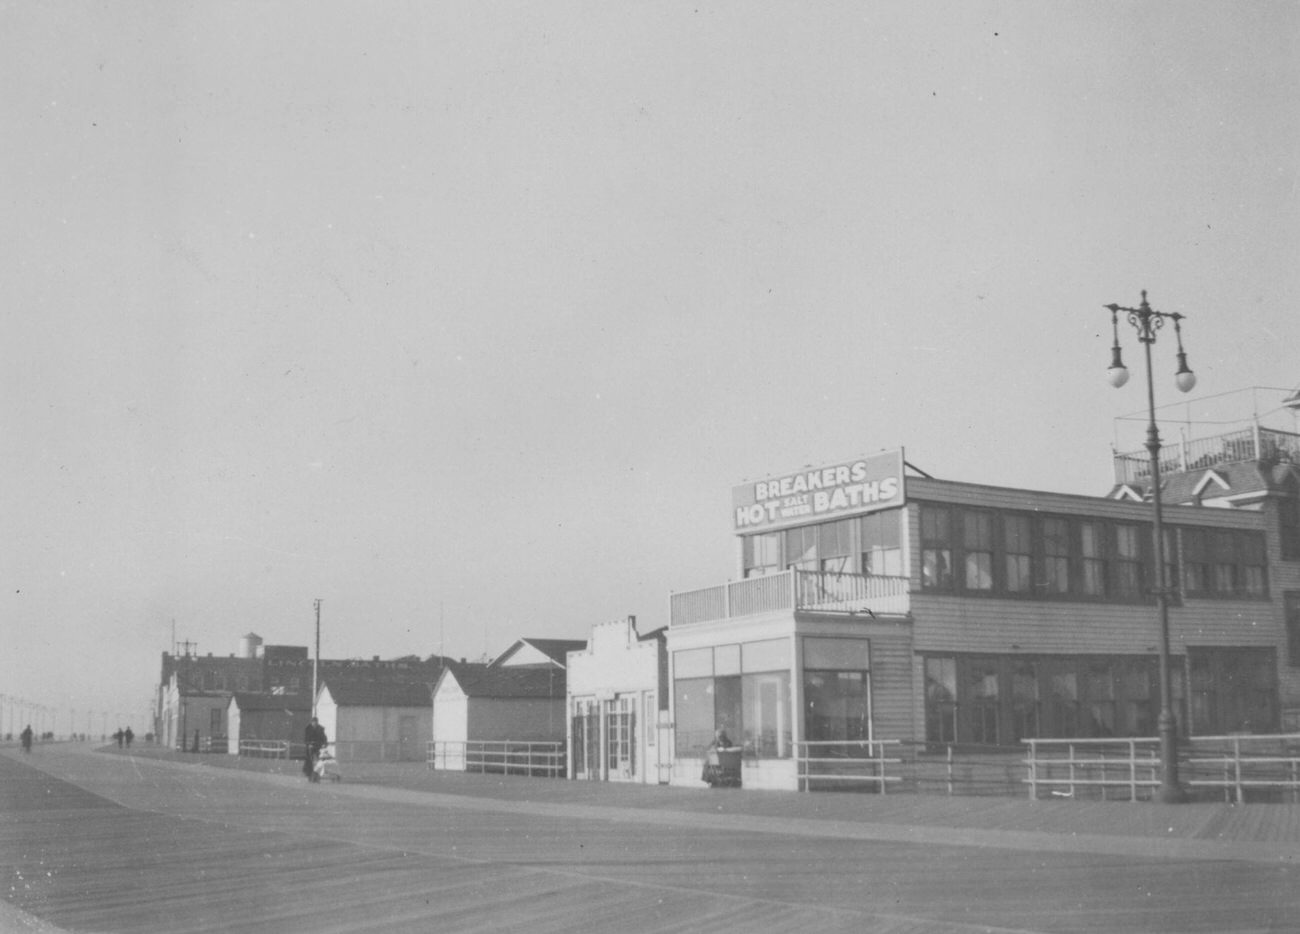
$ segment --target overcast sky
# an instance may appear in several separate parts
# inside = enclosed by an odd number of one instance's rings
[[[645,629],[667,623],[668,595],[735,576],[729,491],[741,481],[903,446],[908,460],[936,477],[1080,493],[1108,490],[1115,417],[1144,409],[1143,380],[1109,389],[1110,301],[1180,312],[1199,394],[1300,382],[1300,209],[1300,6],[1290,2],[1050,3],[41,3],[0,1],[0,293],[3,297],[0,692],[67,712],[142,722],[171,635],[225,655],[251,630],[270,643],[310,645],[319,597],[325,657],[497,654],[519,636],[585,638],[593,624],[634,613]],[[1158,398],[1174,402],[1172,334],[1155,346]],[[1131,331],[1121,337],[1138,378],[1141,356]]]

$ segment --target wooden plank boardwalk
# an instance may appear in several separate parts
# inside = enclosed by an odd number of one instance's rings
[[[308,785],[297,776],[202,767],[54,745],[25,758],[0,753],[0,864],[12,930],[109,932],[622,931],[877,931],[881,932],[1086,931],[1251,932],[1295,930],[1300,904],[1300,842],[1284,833],[1270,840],[1243,839],[1232,811],[1199,807],[1174,813],[1151,806],[1106,805],[1096,812],[1009,802],[863,798],[605,786],[391,770],[387,784]],[[1069,829],[1069,815],[1097,814],[1089,829]]]

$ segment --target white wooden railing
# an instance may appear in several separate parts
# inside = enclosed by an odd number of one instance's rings
[[[502,741],[431,741],[427,747],[427,764],[430,769],[561,778],[566,774],[566,745],[559,742]]]
[[[1143,800],[1161,783],[1160,739],[1151,737],[1121,739],[1028,739],[1023,741],[1028,748],[1026,782],[1031,800],[1047,796],[1075,797],[1090,792],[1104,799],[1115,792],[1132,801]],[[1234,734],[1222,736],[1199,736],[1179,740],[1180,782],[1189,789],[1218,789],[1226,800],[1246,803],[1248,791],[1287,795],[1292,800],[1300,800],[1300,734]]]
[[[889,785],[901,782],[903,777],[897,773],[902,760],[897,754],[900,744],[898,740],[862,740],[858,741],[806,741],[794,743],[799,791],[811,791],[815,786],[844,788],[865,784],[884,795]]]

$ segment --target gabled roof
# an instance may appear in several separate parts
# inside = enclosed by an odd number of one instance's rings
[[[341,707],[430,707],[432,702],[432,682],[352,680],[326,680],[322,688],[328,691],[335,704]]]
[[[521,638],[490,663],[490,667],[506,667],[510,659],[525,649],[531,649],[545,657],[546,661],[528,664],[549,666],[553,664],[563,669],[567,664],[567,652],[572,651],[579,651],[585,648],[587,644],[585,640]]]
[[[457,664],[449,667],[442,679],[453,678],[467,697],[510,699],[563,699],[566,694],[566,674],[564,670],[551,667],[495,667],[477,664]]]
[[[1167,505],[1195,505],[1211,501],[1215,504],[1227,505],[1252,504],[1272,491],[1283,489],[1286,478],[1296,467],[1290,464],[1269,465],[1256,461],[1217,463],[1208,468],[1162,473],[1162,502]],[[1110,498],[1150,501],[1150,484],[1135,483],[1119,484],[1111,490]]]

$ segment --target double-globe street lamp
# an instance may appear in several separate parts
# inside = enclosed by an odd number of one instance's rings
[[[1178,778],[1177,720],[1173,710],[1170,670],[1169,619],[1170,582],[1167,578],[1163,524],[1159,452],[1161,447],[1156,423],[1151,354],[1151,346],[1167,321],[1173,322],[1177,343],[1178,370],[1175,375],[1176,388],[1185,393],[1195,387],[1196,377],[1188,366],[1181,340],[1182,314],[1154,311],[1147,303],[1147,292],[1143,290],[1138,308],[1123,307],[1113,303],[1105,306],[1112,314],[1114,341],[1108,378],[1111,385],[1119,389],[1128,381],[1129,373],[1122,361],[1118,335],[1118,318],[1122,312],[1134,328],[1145,350],[1149,420],[1146,445],[1150,458],[1151,492],[1154,512],[1155,590],[1159,621],[1159,656],[1160,708],[1157,724],[1162,765],[1160,786],[1157,791],[1158,800],[1165,803],[1182,803],[1189,799]]]

